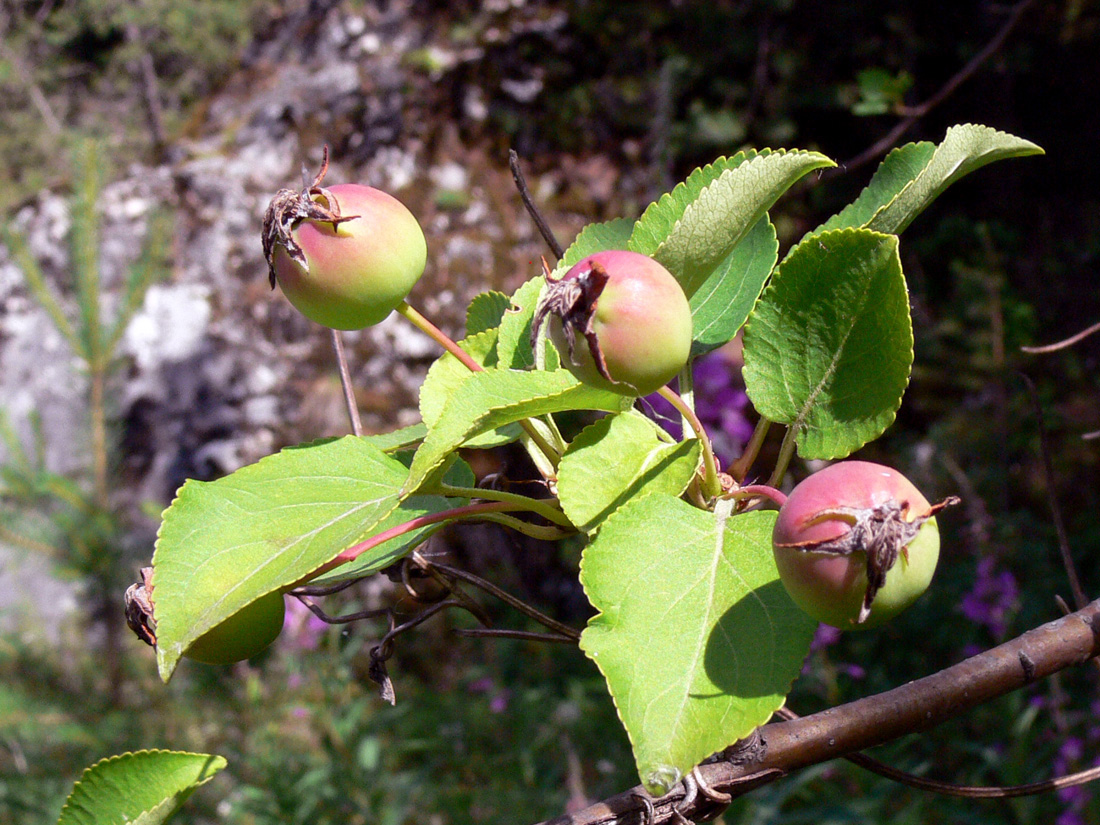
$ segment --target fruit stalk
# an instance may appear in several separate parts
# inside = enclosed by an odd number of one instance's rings
[[[659,389],[658,393],[676,408],[692,428],[702,447],[704,470],[703,488],[705,496],[709,499],[717,497],[721,492],[721,486],[718,476],[717,463],[710,440],[700,420],[692,408],[668,387],[664,386]]]
[[[431,338],[473,372],[481,372],[485,368],[479,364],[454,341],[406,301],[403,301],[396,307],[395,311]],[[560,454],[537,430],[528,420],[521,420],[520,425],[556,470],[560,460]]]

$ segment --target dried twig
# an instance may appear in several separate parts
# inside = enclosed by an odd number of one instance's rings
[[[563,256],[564,250],[554,236],[552,231],[533,200],[519,164],[518,154],[513,150],[509,150],[509,164],[515,184],[518,190],[524,205],[543,238],[558,260]]]
[[[1020,346],[1021,351],[1031,354],[1043,354],[1055,352],[1069,347],[1097,332],[1100,332],[1100,323],[1097,323],[1065,339],[1051,344],[1038,346]]]
[[[1056,494],[1054,472],[1042,406],[1037,389],[1031,379],[1025,373],[1018,373],[1025,383],[1032,402],[1039,434],[1039,449],[1047,492],[1047,497],[1058,540],[1060,554],[1077,610],[1083,608],[1088,600],[1085,594],[1070,551],[1068,534]]]

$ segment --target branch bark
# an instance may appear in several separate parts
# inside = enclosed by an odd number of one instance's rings
[[[772,722],[758,729],[754,748],[738,750],[736,757],[702,765],[697,770],[706,787],[736,797],[799,769],[855,753],[937,725],[972,708],[1100,655],[1100,599],[1076,612],[1027,632],[1015,639],[938,672],[894,689],[788,722]],[[550,820],[544,825],[608,825],[626,820],[644,823],[646,815],[645,791],[638,786],[573,814]],[[684,805],[685,793],[682,787],[653,803],[653,825],[675,819],[674,806],[689,820],[714,813],[715,802],[700,792]]]

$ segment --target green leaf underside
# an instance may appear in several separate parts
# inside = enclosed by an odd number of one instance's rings
[[[762,154],[748,159],[735,168],[726,170],[702,190],[688,206],[652,256],[677,278],[689,299],[786,190],[807,173],[835,163],[817,152],[792,151]]]
[[[530,341],[531,323],[545,279],[540,275],[524,283],[511,297],[511,305],[501,321],[497,346],[497,362],[501,368],[521,370],[531,368],[536,364]],[[556,364],[547,365],[546,369],[556,369]]]
[[[661,438],[653,422],[636,412],[629,411],[619,415],[606,417],[589,426],[574,439],[561,461],[558,476],[558,493],[564,512],[579,529],[591,533],[612,513],[628,501],[656,492],[680,496],[694,476],[699,465],[700,445],[696,439],[673,444]]]
[[[410,533],[392,539],[360,555],[354,561],[336,568],[310,581],[310,586],[320,586],[337,583],[373,574],[389,566],[407,555],[443,525],[436,524],[421,527]],[[468,504],[468,499],[450,499],[435,495],[411,496],[378,524],[371,532],[377,534],[418,518]]]
[[[360,438],[351,436],[281,451],[214,482],[187,481],[164,515],[154,554],[154,601],[158,640],[158,669],[166,681],[190,643],[258,598],[299,581],[369,534],[397,508],[407,471],[403,464]]]
[[[355,561],[340,566],[309,581],[310,586],[320,586],[337,583],[373,574],[401,559],[445,525],[437,524],[425,526],[386,542],[358,556]],[[375,535],[420,517],[469,504],[469,498],[446,498],[436,495],[411,496],[404,501],[371,532]],[[476,476],[468,463],[453,454],[443,473],[442,481],[454,487],[471,488],[476,485]],[[395,453],[395,458],[407,467],[412,463],[414,452]]]
[[[690,298],[693,321],[693,336],[692,355],[696,357],[716,349],[733,339],[751,313],[778,258],[778,241],[775,228],[766,215],[750,231]]]
[[[707,186],[728,170],[736,168],[747,160],[771,154],[771,150],[765,148],[759,152],[749,149],[728,157],[721,157],[707,165],[696,169],[684,180],[647,207],[633,229],[628,249],[651,256],[669,235],[688,207]]]
[[[431,365],[420,390],[419,407],[424,423],[430,428],[436,423],[447,401],[474,373],[451,353],[445,353]],[[498,329],[493,328],[468,337],[459,342],[459,346],[484,367],[493,368],[497,362]],[[484,449],[509,443],[517,439],[522,431],[517,425],[510,425],[474,438],[464,446]]]
[[[629,503],[609,517],[581,559],[581,582],[598,613],[582,634],[581,647],[603,673],[630,738],[642,783],[656,797],[666,792],[696,764],[762,725],[782,703],[808,652],[816,623],[794,606],[778,578],[771,548],[771,533],[776,513],[762,510],[728,518],[732,504],[724,502],[716,514],[700,510],[672,496],[657,494]]]
[[[476,374],[464,383],[446,404],[440,417],[417,452],[403,494],[414,493],[451,452],[476,435],[527,418],[568,410],[581,409],[618,412],[633,400],[612,392],[587,387],[563,369],[551,372],[495,369]]]
[[[485,331],[499,326],[506,310],[511,304],[509,297],[504,293],[497,291],[487,291],[474,297],[467,310],[466,319],[466,338],[471,337]]]
[[[988,127],[971,124],[963,124],[949,128],[944,138],[921,171],[896,197],[881,207],[864,225],[871,230],[888,233],[899,234],[933,201],[949,186],[966,175],[990,163],[1004,159],[1042,154],[1043,150],[1034,143]]]
[[[194,790],[227,766],[224,757],[206,754],[151,750],[124,754],[104,759],[87,769],[75,785],[61,812],[57,825],[139,825],[157,825],[169,820]]]
[[[620,218],[605,222],[588,224],[584,227],[564,253],[550,276],[554,279],[559,279],[574,265],[589,255],[606,250],[626,250],[630,248],[628,243],[635,224],[631,219]]]
[[[880,435],[893,422],[909,379],[913,356],[913,340],[906,286],[898,253],[897,237],[858,229],[843,229],[808,237],[793,249],[777,270],[746,327],[744,349],[746,389],[757,411],[768,419],[797,428],[798,453],[805,458],[842,458]]]
[[[421,422],[386,433],[365,436],[363,439],[380,450],[387,453],[413,446],[422,441],[427,433],[427,426]]]
[[[881,163],[867,186],[854,201],[815,230],[813,234],[835,229],[865,226],[881,208],[895,199],[899,193],[917,177],[930,161],[936,149],[936,144],[927,141],[907,144],[891,151]]]

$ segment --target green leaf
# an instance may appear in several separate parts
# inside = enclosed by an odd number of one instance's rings
[[[588,387],[563,370],[550,372],[494,369],[475,374],[458,389],[445,406],[440,417],[417,452],[412,464],[409,479],[402,490],[405,495],[416,492],[448,455],[472,437],[504,425],[549,413],[580,409],[598,410],[618,412],[633,401],[616,393]]]
[[[1043,154],[1043,150],[1034,143],[988,127],[971,124],[949,127],[944,139],[919,173],[895,198],[880,208],[872,218],[864,223],[864,227],[880,232],[899,234],[933,201],[949,186],[966,175],[992,162],[1009,158]]]
[[[752,732],[780,707],[807,654],[817,624],[793,605],[778,578],[770,542],[775,511],[756,511],[730,518],[731,502],[721,502],[717,513],[700,510],[674,497],[660,493],[627,504],[608,518],[581,558],[581,583],[599,614],[589,621],[580,645],[604,675],[629,736],[642,783],[655,797],[666,793],[697,763]]]
[[[894,419],[906,387],[913,358],[913,340],[906,287],[895,237],[860,229],[843,229],[810,236],[794,248],[777,270],[745,329],[743,374],[749,396],[760,415],[795,428],[799,454],[806,458],[831,459],[845,456],[881,434]]]
[[[187,481],[164,515],[153,558],[158,666],[162,678],[167,681],[183,653],[193,641],[258,598],[293,585],[336,557],[342,550],[373,534],[400,503],[399,492],[408,475],[405,466],[361,438],[348,437],[287,449],[214,482]]]
[[[473,372],[450,353],[445,353],[431,365],[420,390],[419,405],[422,418],[429,429],[435,425],[446,403],[462,384],[472,376]],[[495,367],[497,358],[498,330],[493,328],[463,339],[458,345],[484,367]],[[517,425],[510,425],[496,431],[479,435],[464,446],[475,448],[488,448],[509,443],[519,438],[521,431]]]
[[[758,153],[754,150],[746,150],[729,157],[721,157],[706,166],[695,169],[687,178],[647,207],[639,220],[635,223],[629,242],[629,250],[652,256],[669,235],[688,207],[699,195],[703,189],[725,172],[738,167],[747,160],[770,154],[771,150],[765,149]]]
[[[471,337],[485,331],[499,326],[504,315],[511,303],[509,297],[503,293],[496,291],[487,291],[474,297],[467,310],[466,319],[466,338]]]
[[[879,166],[868,185],[852,203],[815,230],[813,234],[834,229],[865,226],[882,207],[894,200],[901,191],[913,181],[928,164],[936,150],[936,145],[930,142],[908,143],[891,151]]]
[[[766,215],[761,219],[690,298],[693,321],[693,335],[692,356],[696,357],[719,347],[733,339],[751,313],[770,274],[776,263],[778,255],[778,241],[775,229]]]
[[[58,825],[159,825],[169,820],[196,789],[227,766],[224,757],[207,754],[178,752],[163,750],[146,750],[107,758],[86,769],[74,787],[61,811]]]
[[[558,493],[564,512],[579,529],[592,533],[612,513],[628,501],[658,492],[679,496],[691,481],[699,467],[700,445],[696,439],[670,444],[653,422],[636,412],[629,411],[619,415],[605,417],[588,427],[576,436],[560,462],[558,474]]]
[[[541,291],[545,283],[544,277],[540,275],[524,283],[511,297],[511,305],[501,322],[497,347],[498,364],[501,368],[521,370],[535,366],[535,358],[530,342],[531,324]],[[556,358],[553,363],[545,365],[545,369],[557,369]],[[548,346],[547,350],[548,356],[553,348]]]
[[[352,562],[340,566],[309,581],[310,586],[324,586],[370,575],[380,571],[401,559],[439,530],[447,526],[446,521],[436,524],[426,525],[390,540],[362,554]],[[385,531],[422,517],[469,504],[469,498],[447,498],[437,495],[418,495],[406,499],[372,531],[372,535],[378,535]],[[471,467],[460,458],[455,457],[444,473],[443,482],[455,487],[473,488],[476,483],[476,477]],[[414,453],[402,453],[394,456],[407,467],[414,457]]]
[[[388,453],[417,445],[427,435],[427,426],[421,422],[391,432],[365,436],[364,440],[380,450]]]
[[[559,279],[574,265],[586,257],[597,252],[608,250],[624,250],[629,249],[628,243],[635,224],[631,219],[620,218],[605,222],[588,224],[584,227],[564,253],[550,276],[554,279]]]
[[[388,541],[362,554],[352,562],[340,566],[309,581],[309,586],[323,586],[363,577],[380,571],[403,558],[441,528],[446,527],[446,522],[424,526]],[[371,532],[375,535],[419,518],[448,510],[469,502],[465,500],[453,500],[434,495],[411,496],[402,502],[399,507],[377,525]]]
[[[817,152],[793,151],[764,153],[748,158],[735,168],[727,169],[698,193],[652,255],[674,275],[690,298],[787,189],[811,170],[836,164]]]

